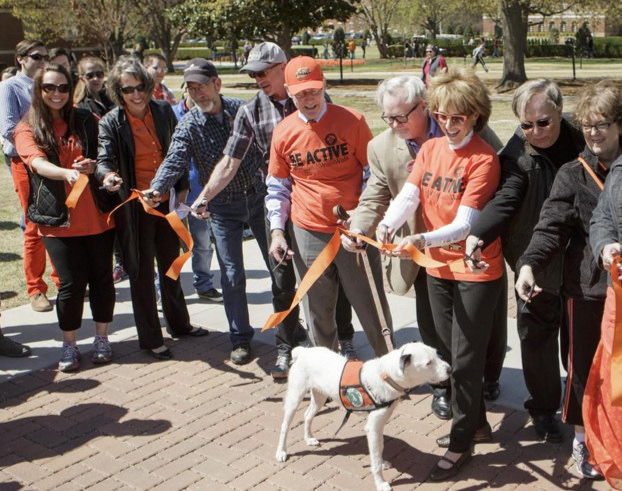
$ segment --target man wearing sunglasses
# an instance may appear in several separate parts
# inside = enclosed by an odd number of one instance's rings
[[[16,45],[16,64],[20,69],[16,76],[0,84],[0,133],[4,139],[3,148],[6,163],[12,174],[16,191],[22,207],[25,213],[27,208],[30,189],[29,177],[26,168],[19,158],[15,149],[13,136],[15,127],[30,108],[34,74],[49,61],[48,51],[43,42],[39,40],[23,40]],[[46,264],[46,252],[41,238],[38,233],[38,228],[27,219],[24,212],[24,269],[26,280],[26,284],[31,306],[34,311],[41,312],[49,311],[53,308],[46,295],[48,287],[43,278]],[[52,269],[52,279],[58,284],[58,279],[54,269]]]
[[[240,71],[247,74],[255,80],[260,89],[254,97],[238,111],[231,135],[223,152],[223,157],[216,166],[209,181],[195,203],[197,207],[203,200],[208,202],[216,195],[232,180],[243,164],[243,159],[247,152],[256,147],[261,154],[264,164],[260,170],[265,178],[273,130],[283,118],[295,112],[296,108],[285,88],[284,70],[288,59],[283,51],[276,43],[264,42],[255,46],[249,53],[247,63]],[[275,329],[275,337],[278,353],[276,363],[271,372],[274,379],[287,378],[291,357],[291,350],[306,338],[305,330],[299,323],[299,309],[295,308]],[[283,311],[288,309],[296,292],[296,279],[291,261],[279,262],[270,257],[270,267],[272,283],[273,305],[276,312]],[[342,353],[349,357],[357,357],[351,340],[354,334],[351,308],[344,294],[340,291],[336,319]],[[269,225],[266,224],[267,232],[269,237]]]
[[[350,230],[372,236],[393,198],[398,194],[408,177],[420,148],[427,140],[444,136],[441,129],[427,109],[425,84],[418,76],[399,76],[382,81],[376,92],[376,102],[383,108],[382,118],[389,127],[369,142],[367,150],[371,176],[355,210],[352,214]],[[425,268],[419,268],[414,262],[393,258],[385,262],[386,281],[394,293],[404,296],[414,285],[416,298],[416,315],[419,332],[424,343],[434,348],[438,347],[434,322],[429,302]],[[495,336],[490,340],[485,373],[485,396],[490,400],[496,399],[499,394],[499,377],[505,356],[507,337],[507,303],[503,302],[497,308]],[[452,419],[449,385],[432,386],[433,396],[431,409],[436,416],[443,420]],[[411,217],[395,235],[394,242],[399,243],[402,238],[426,230],[420,212]],[[487,125],[480,133],[481,137],[497,151],[502,148],[502,143],[494,132]],[[362,242],[351,240],[342,234],[342,246],[353,253],[361,250]],[[507,293],[501,297],[507,299]]]
[[[550,192],[557,170],[565,163],[576,159],[585,146],[582,132],[568,123],[562,116],[563,99],[559,87],[549,80],[539,79],[525,82],[513,95],[512,110],[521,123],[500,154],[501,176],[499,187],[493,199],[489,201],[472,228],[466,243],[466,254],[478,260],[482,249],[501,235],[504,257],[516,276],[520,267],[520,258],[530,242],[544,202]],[[563,437],[555,417],[561,398],[558,340],[563,314],[563,304],[560,290],[562,274],[562,258],[560,253],[543,271],[536,275],[536,284],[544,289],[527,303],[517,297],[517,325],[521,346],[523,373],[529,394],[524,406],[531,415],[537,436],[551,443],[560,443]],[[567,341],[561,339],[562,352]]]

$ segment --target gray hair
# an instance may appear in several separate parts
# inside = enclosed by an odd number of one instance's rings
[[[381,82],[378,87],[376,93],[376,102],[382,107],[384,98],[387,94],[401,99],[404,104],[412,104],[418,99],[425,99],[426,95],[426,88],[423,82],[419,77],[413,76],[399,76],[387,79]]]
[[[538,94],[545,94],[549,102],[554,109],[561,111],[563,104],[563,100],[561,91],[558,85],[547,79],[535,79],[524,83],[515,91],[512,102],[512,109],[515,115],[518,119],[522,119],[526,111],[526,108],[532,97]]]
[[[150,98],[155,85],[155,81],[138,59],[132,56],[121,56],[112,68],[109,73],[107,81],[107,93],[110,99],[119,107],[123,106],[123,100],[121,90],[121,76],[126,73],[133,76],[143,84],[145,85],[145,92]]]

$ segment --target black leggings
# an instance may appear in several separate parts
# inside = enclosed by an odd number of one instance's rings
[[[60,329],[64,331],[72,331],[81,328],[84,300],[87,284],[89,285],[89,302],[94,322],[108,323],[112,321],[115,301],[115,292],[112,277],[112,254],[114,235],[114,229],[96,235],[69,237],[43,237],[43,242],[58,274],[60,285],[57,296],[56,305],[57,316]]]

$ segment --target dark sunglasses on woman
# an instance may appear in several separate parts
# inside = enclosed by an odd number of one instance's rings
[[[42,90],[46,93],[52,93],[58,90],[58,92],[63,93],[68,93],[70,89],[69,84],[59,84],[59,85],[48,83],[44,83],[46,84],[42,84]]]
[[[141,84],[137,86],[129,86],[121,87],[120,91],[124,94],[128,95],[133,93],[137,90],[140,94],[146,90],[145,84]]]
[[[89,80],[93,79],[94,78],[103,78],[104,74],[103,71],[96,71],[92,72],[89,72],[85,73],[85,77]]]

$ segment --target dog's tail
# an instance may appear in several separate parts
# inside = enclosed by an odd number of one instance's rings
[[[292,349],[292,363],[294,363],[296,361],[297,357],[301,351],[305,349],[304,347],[298,346]]]

